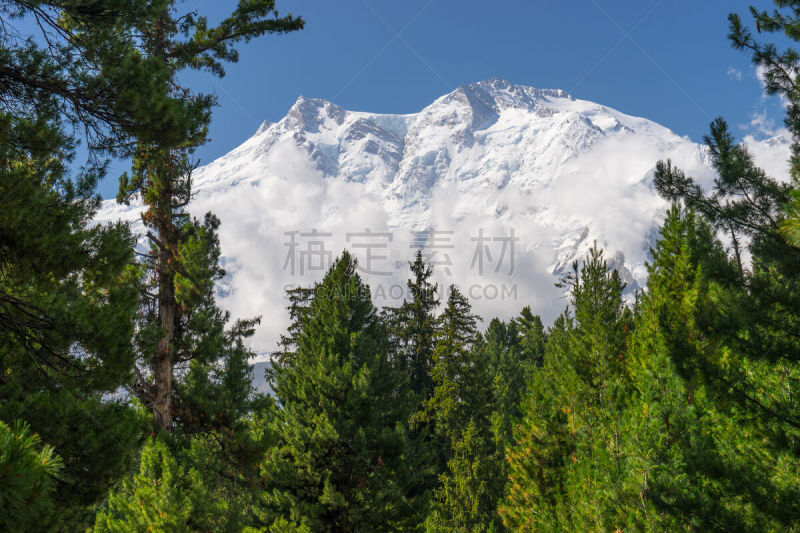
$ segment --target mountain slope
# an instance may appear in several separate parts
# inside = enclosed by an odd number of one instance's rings
[[[444,286],[459,284],[482,316],[508,316],[530,303],[549,320],[567,304],[553,282],[597,240],[633,290],[645,283],[647,252],[666,204],[652,191],[651,176],[657,160],[668,159],[707,184],[713,178],[704,148],[648,120],[627,115],[601,105],[575,99],[563,91],[534,89],[495,79],[459,87],[414,115],[390,115],[348,111],[328,101],[300,97],[280,122],[263,124],[251,138],[228,154],[194,172],[195,214],[213,210],[223,220],[220,234],[227,276],[220,288],[222,304],[236,316],[262,315],[264,320],[253,345],[258,352],[270,352],[286,324],[284,289],[317,281],[333,257],[346,246],[359,257],[377,305],[395,305],[405,296],[406,262],[420,246],[435,265],[435,278]],[[774,138],[754,146],[754,154],[770,168],[783,168],[788,155],[788,139]],[[98,218],[103,221],[121,218],[136,221],[138,209],[106,202]]]

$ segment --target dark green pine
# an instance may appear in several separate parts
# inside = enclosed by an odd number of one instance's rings
[[[402,305],[393,312],[393,335],[397,340],[399,357],[408,368],[411,386],[421,402],[428,399],[432,393],[433,386],[430,375],[433,364],[434,336],[436,327],[436,310],[440,304],[436,286],[431,282],[432,267],[425,262],[421,251],[418,251],[413,262],[409,263],[413,277],[407,281],[408,294]]]
[[[407,527],[417,512],[404,491],[409,483],[411,459],[405,426],[409,402],[402,399],[405,376],[388,358],[386,333],[371,301],[369,287],[363,284],[355,269],[356,263],[349,253],[345,252],[334,263],[321,283],[315,286],[313,298],[300,323],[294,356],[273,366],[271,382],[279,407],[270,426],[279,440],[277,446],[270,450],[261,467],[263,493],[257,512],[260,523],[274,531],[293,531],[306,526],[313,531],[389,530]]]

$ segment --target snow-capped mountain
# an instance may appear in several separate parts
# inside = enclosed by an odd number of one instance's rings
[[[670,159],[689,174],[707,183],[713,178],[704,148],[647,119],[629,116],[599,104],[575,99],[564,91],[535,89],[495,79],[462,86],[413,115],[393,115],[348,111],[328,101],[300,97],[280,122],[263,124],[253,136],[232,152],[195,171],[193,213],[214,212],[223,220],[220,234],[227,276],[220,289],[221,303],[236,316],[262,315],[263,321],[253,345],[258,352],[270,352],[287,323],[284,289],[320,280],[324,269],[345,246],[357,256],[378,305],[395,305],[404,297],[407,262],[419,247],[433,264],[436,279],[444,288],[455,283],[470,297],[478,314],[508,318],[528,304],[549,320],[567,304],[554,282],[597,241],[632,290],[646,282],[645,261],[666,205],[652,189],[651,177],[657,160]],[[788,156],[788,139],[779,137],[753,145],[758,162],[781,173]],[[117,219],[138,220],[138,208],[106,202],[98,217],[102,221]]]

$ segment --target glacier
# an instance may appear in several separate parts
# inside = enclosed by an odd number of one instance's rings
[[[235,317],[263,316],[251,347],[266,360],[288,323],[285,289],[317,282],[332,259],[347,247],[359,260],[363,277],[371,284],[376,305],[398,305],[404,297],[409,260],[418,248],[434,266],[434,278],[444,292],[451,283],[461,288],[481,316],[509,318],[528,304],[548,322],[566,307],[566,295],[553,284],[596,242],[626,282],[628,296],[646,283],[646,262],[667,205],[654,191],[651,178],[657,161],[668,159],[707,186],[714,180],[706,148],[647,119],[630,116],[600,104],[577,99],[562,90],[537,89],[496,79],[462,85],[415,114],[397,115],[349,111],[325,100],[299,97],[283,119],[274,123],[264,122],[244,144],[192,173],[195,196],[189,210],[198,217],[210,210],[221,218],[220,238],[226,275],[218,287],[219,303]],[[757,162],[776,178],[787,179],[790,139],[784,134],[765,140],[746,139]],[[95,220],[99,223],[123,219],[141,234],[140,205],[127,206],[105,201]]]

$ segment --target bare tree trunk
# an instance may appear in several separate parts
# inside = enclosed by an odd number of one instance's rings
[[[174,361],[175,305],[174,288],[170,265],[170,249],[164,249],[159,252],[158,282],[159,286],[159,319],[163,336],[158,340],[157,352],[153,362],[154,383],[152,408],[154,416],[154,422],[158,430],[168,433],[172,431],[172,389]]]
[[[733,243],[735,255],[736,260],[740,275],[743,276],[744,274],[739,243],[737,238],[732,224],[730,224],[729,227]]]
[[[172,431],[172,392],[173,362],[168,356],[160,357],[155,361],[154,370],[154,395],[153,404],[154,424],[158,430],[168,433]]]
[[[175,339],[177,315],[174,280],[178,242],[178,235],[173,218],[173,189],[171,172],[174,168],[173,162],[167,160],[160,170],[165,173],[158,177],[161,181],[155,213],[156,230],[158,234],[158,265],[155,273],[158,287],[159,310],[158,319],[162,334],[158,341],[156,354],[153,359],[153,398],[152,407],[156,429],[170,434],[173,427],[172,411],[174,366],[175,362]],[[168,153],[164,156],[168,159],[172,156]]]

